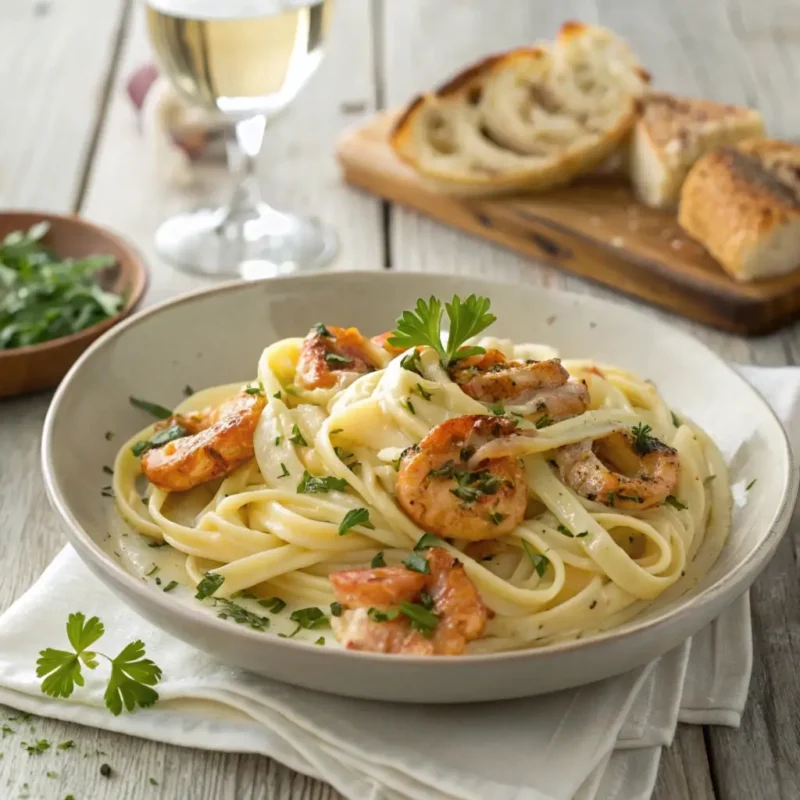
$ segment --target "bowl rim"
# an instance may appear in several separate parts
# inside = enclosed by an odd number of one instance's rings
[[[87,338],[101,334],[107,329],[129,316],[141,300],[149,284],[149,274],[145,260],[140,250],[124,237],[108,228],[88,220],[76,213],[62,213],[24,209],[15,209],[0,212],[0,218],[36,216],[42,221],[59,221],[90,229],[100,237],[111,241],[126,254],[133,268],[131,286],[123,305],[116,314],[74,333],[36,344],[4,350],[0,350],[0,363],[16,358],[37,355],[79,342]]]
[[[392,282],[419,281],[419,277],[452,281],[459,276],[436,272],[425,273],[360,270],[342,270],[321,276],[317,273],[268,278],[252,281],[234,280],[171,298],[138,312],[103,334],[74,363],[56,391],[45,418],[41,447],[42,471],[47,495],[52,505],[67,525],[67,538],[95,574],[117,586],[124,593],[137,595],[137,603],[146,607],[153,604],[182,623],[209,628],[221,635],[270,647],[289,648],[289,652],[305,647],[310,657],[423,665],[433,668],[468,669],[476,664],[536,658],[543,660],[577,650],[593,651],[613,643],[617,645],[643,634],[656,632],[693,609],[697,611],[710,605],[731,586],[738,587],[744,582],[743,592],[763,569],[789,525],[800,483],[800,470],[795,463],[784,426],[764,397],[721,357],[692,335],[661,320],[654,320],[643,311],[602,298],[549,287],[527,287],[537,292],[601,305],[610,311],[623,311],[639,318],[642,324],[661,326],[682,337],[686,344],[704,351],[756,398],[781,432],[781,451],[788,466],[781,502],[771,517],[762,540],[725,575],[696,594],[676,598],[673,607],[645,619],[632,619],[622,628],[611,628],[580,639],[572,639],[541,646],[491,653],[462,655],[458,657],[387,654],[336,648],[315,648],[307,642],[272,635],[229,624],[199,607],[170,602],[111,559],[84,529],[73,514],[60,490],[50,457],[57,414],[62,398],[80,369],[98,351],[131,328],[174,307],[202,298],[258,286],[275,286],[297,284],[323,277],[334,281],[365,277]],[[470,277],[470,288],[477,292],[482,285],[489,292],[498,285],[519,287],[516,282]],[[139,614],[137,607],[125,598],[124,602]]]

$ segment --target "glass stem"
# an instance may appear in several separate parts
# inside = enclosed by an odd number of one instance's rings
[[[266,118],[263,114],[236,121],[234,129],[227,142],[227,151],[230,168],[237,176],[237,185],[229,202],[227,220],[242,222],[257,217],[259,213],[259,206],[264,205],[256,173],[256,162],[262,146],[266,124]]]

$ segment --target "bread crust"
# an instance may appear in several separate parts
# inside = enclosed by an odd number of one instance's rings
[[[800,147],[776,140],[748,140],[735,147],[726,146],[704,156],[696,162],[688,174],[681,193],[678,220],[683,229],[702,244],[736,280],[745,281],[785,274],[800,266]]]
[[[605,160],[620,144],[631,129],[636,115],[635,97],[644,89],[646,75],[624,43],[606,30],[571,21],[563,26],[555,43],[519,48],[484,58],[466,68],[432,92],[415,97],[396,122],[389,138],[395,153],[435,188],[449,193],[489,195],[520,191],[540,191],[568,183]],[[622,77],[592,73],[591,82],[607,81],[612,88],[609,108],[592,106],[591,89],[584,94],[577,90],[578,72],[575,65],[591,62],[603,41],[621,54],[614,63]]]

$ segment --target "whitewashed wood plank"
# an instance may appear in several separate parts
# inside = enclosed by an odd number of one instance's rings
[[[126,0],[4,0],[0,6],[0,74],[2,78],[2,120],[0,124],[0,206],[36,208],[58,211],[71,211],[75,201],[101,108],[109,63]]]

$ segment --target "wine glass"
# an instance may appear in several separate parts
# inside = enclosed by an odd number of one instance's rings
[[[219,111],[233,122],[228,144],[229,167],[237,172],[237,186],[227,206],[203,208],[182,212],[166,220],[157,231],[155,241],[157,252],[181,270],[215,276],[236,275],[251,279],[317,268],[331,260],[338,250],[337,236],[314,220],[275,210],[263,200],[254,169],[262,145],[266,121],[286,107],[319,66],[334,0],[146,0],[149,33],[161,71],[189,102]]]

